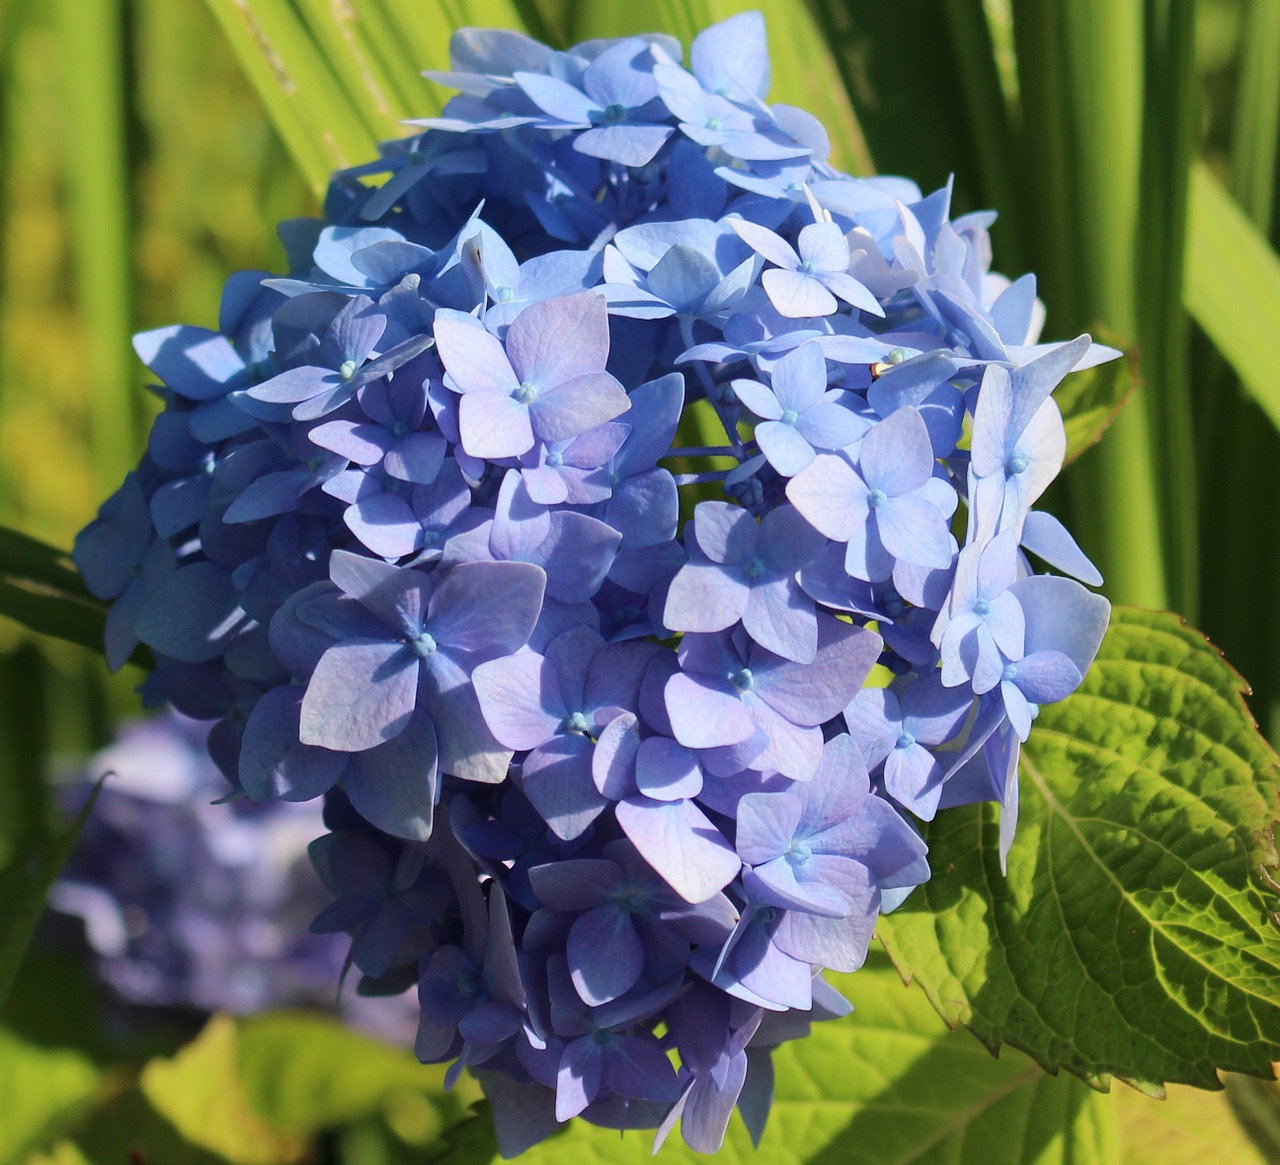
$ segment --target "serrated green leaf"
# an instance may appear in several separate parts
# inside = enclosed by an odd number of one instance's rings
[[[242,1165],[275,1165],[300,1158],[302,1147],[299,1141],[270,1126],[254,1112],[238,1072],[236,1023],[230,1016],[214,1015],[197,1038],[170,1059],[154,1059],[143,1068],[139,1089],[149,1104],[191,1145]]]
[[[1183,303],[1272,421],[1280,428],[1280,351],[1275,342],[1275,321],[1280,318],[1280,258],[1205,163],[1197,162],[1191,172],[1186,259],[1183,284]]]
[[[1243,681],[1201,635],[1171,614],[1117,608],[1097,661],[1077,695],[1044,710],[1022,755],[1020,824],[1004,879],[996,857],[996,812],[990,804],[947,811],[927,829],[934,877],[878,928],[901,974],[917,979],[947,1022],[965,1025],[992,1048],[1006,1043],[1022,1049],[1051,1071],[1062,1067],[1102,1086],[1110,1076],[1220,1088],[1215,1068],[1267,1076],[1280,1049],[1280,938],[1271,916],[1278,903],[1266,877],[1277,861],[1271,830],[1277,811],[1277,757],[1259,734],[1242,698]]]
[[[754,1149],[737,1115],[716,1161],[728,1165],[1030,1165],[1100,1165],[1118,1161],[1116,1130],[1110,1097],[1099,1095],[1069,1077],[1050,1077],[1016,1051],[995,1059],[965,1034],[948,1032],[920,992],[903,988],[881,955],[855,975],[832,978],[855,1005],[853,1017],[817,1025],[807,1038],[789,1043],[773,1054],[777,1094],[760,1149]],[[569,1130],[520,1156],[521,1165],[637,1165],[650,1159],[651,1132],[620,1134],[576,1121]],[[496,1159],[479,1136],[474,1143],[443,1159],[451,1165],[476,1165]],[[708,1160],[686,1148],[675,1132],[657,1158],[671,1165]]]
[[[252,1109],[276,1129],[304,1136],[378,1112],[398,1093],[430,1094],[437,1116],[437,1133],[465,1118],[468,1104],[479,1096],[479,1090],[469,1079],[447,1096],[443,1091],[444,1068],[422,1065],[406,1051],[362,1035],[325,1016],[301,1012],[274,1012],[241,1020],[237,1050],[238,1074]]]
[[[41,1048],[0,1029],[0,1139],[0,1165],[14,1165],[55,1135],[93,1096],[100,1082],[101,1074],[88,1060],[75,1052]]]
[[[4,1002],[36,928],[48,891],[68,857],[80,832],[91,813],[102,785],[100,780],[67,832],[49,842],[38,841],[0,873],[0,1005]]]
[[[1068,377],[1053,394],[1062,414],[1067,438],[1067,447],[1064,464],[1068,464],[1099,440],[1128,400],[1135,387],[1132,358],[1127,356],[1075,373]]]

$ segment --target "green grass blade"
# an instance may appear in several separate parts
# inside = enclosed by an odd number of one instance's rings
[[[943,0],[925,0],[909,5],[890,6],[875,0],[814,0],[812,7],[856,114],[878,171],[911,177],[927,190],[939,187],[954,173],[960,205],[968,207],[989,203],[969,116],[957,96],[966,90],[949,40]],[[909,58],[909,82],[903,68]]]
[[[1193,159],[1199,107],[1195,52],[1193,0],[1146,0],[1144,108],[1140,197],[1141,213],[1137,225],[1135,272],[1141,293],[1136,296],[1137,333],[1143,378],[1150,387],[1150,418],[1164,531],[1169,604],[1190,620],[1198,620],[1199,581],[1198,460],[1189,371],[1189,323],[1181,298],[1189,168]]]
[[[517,5],[510,0],[382,0],[380,7],[388,22],[402,41],[417,70],[447,70],[449,66],[448,46],[451,34],[458,28],[470,26],[521,29],[525,26]],[[434,116],[453,93],[447,88],[428,83],[427,89],[430,96],[416,107],[415,117]]]
[[[10,579],[18,579],[60,589],[70,595],[89,599],[88,592],[66,553],[19,531],[0,526],[0,576]]]
[[[381,5],[376,3],[334,3],[330,0],[295,0],[308,28],[331,68],[350,97],[367,130],[374,138],[381,140],[404,135],[406,129],[398,122],[416,113],[409,95],[416,87],[416,72],[405,58],[394,57],[386,64],[370,42],[376,33],[374,26],[381,15]],[[384,51],[396,44],[384,38],[382,46]]]
[[[101,779],[66,833],[52,841],[35,845],[29,853],[6,869],[0,877],[0,1004],[5,999],[32,938],[48,891],[68,857],[80,832],[92,811],[103,782]]]
[[[1047,336],[1066,336],[1101,323],[1130,343],[1136,335],[1134,256],[1142,130],[1143,27],[1141,6],[1105,0],[1073,0],[1069,3],[1013,0],[1014,31],[1022,115],[1022,167],[1037,180],[1030,186],[1023,220],[1024,244],[1048,309]],[[1106,577],[1112,599],[1157,608],[1167,605],[1162,527],[1149,413],[1151,389],[1139,388],[1102,443],[1075,466],[1071,483],[1081,540]]]
[[[1021,183],[1009,111],[1002,88],[994,44],[983,0],[943,0],[941,8],[950,36],[952,54],[962,87],[961,91],[983,184],[976,194],[1000,215],[998,242],[1002,269],[1021,274],[1020,238]]]
[[[59,0],[56,11],[56,29],[64,71],[62,81],[67,111],[65,173],[70,206],[70,225],[74,241],[75,292],[85,343],[86,389],[90,399],[91,451],[97,488],[103,496],[115,488],[136,459],[134,361],[129,345],[132,320],[132,279],[125,115],[123,8],[119,0]]]
[[[322,193],[332,170],[364,161],[376,156],[376,135],[369,131],[351,95],[342,87],[292,7],[284,0],[204,0],[221,27],[248,80],[255,87],[273,123],[305,179],[318,194]]]
[[[1280,43],[1280,5],[1273,0],[1249,0],[1243,31],[1239,87],[1231,153],[1230,189],[1245,213],[1265,233],[1269,233],[1272,225],[1276,183],[1277,148],[1280,143]]]
[[[1232,367],[1253,399],[1263,408],[1273,423],[1280,429],[1280,351],[1275,342],[1275,321],[1280,319],[1280,258],[1219,180],[1204,163],[1195,164],[1191,176],[1183,298],[1187,308]]]

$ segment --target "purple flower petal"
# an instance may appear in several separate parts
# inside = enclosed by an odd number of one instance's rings
[[[705,902],[726,887],[738,874],[741,864],[733,849],[702,811],[691,801],[659,802],[636,796],[616,805],[618,823],[647,862],[682,898],[691,903]]]
[[[312,675],[301,707],[300,734],[301,743],[319,746],[341,752],[361,752],[393,738],[409,724],[417,697],[418,659],[403,643],[355,639],[336,644],[325,652]]]
[[[573,983],[583,1001],[592,1007],[613,1001],[634,986],[640,976],[644,963],[644,951],[630,916],[619,903],[611,902],[588,910],[575,920],[569,932],[566,955]]]

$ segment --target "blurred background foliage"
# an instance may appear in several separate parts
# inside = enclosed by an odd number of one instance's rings
[[[1037,271],[1051,339],[1088,329],[1129,351],[1135,390],[1106,440],[1083,457],[1049,500],[1103,568],[1112,600],[1177,610],[1206,632],[1254,687],[1253,711],[1274,741],[1280,734],[1280,620],[1272,613],[1280,556],[1273,475],[1280,462],[1280,266],[1275,260],[1280,132],[1280,4],[1273,0],[850,0],[665,0],[626,6],[599,0],[0,0],[0,522],[64,549],[139,455],[154,406],[128,342],[132,332],[177,321],[214,326],[222,281],[236,268],[280,268],[275,222],[315,212],[327,172],[368,158],[404,117],[434,113],[448,96],[417,73],[446,66],[448,32],[465,24],[522,27],[555,44],[662,28],[683,37],[737,10],[764,9],[776,68],[771,98],[812,109],[830,129],[836,163],[853,173],[901,172],[930,189],[954,175],[956,208],[997,207],[995,266],[1010,275]],[[317,1018],[277,1033],[302,1058],[321,1045],[340,1062],[384,1063],[386,1087],[340,1117],[279,1107],[281,1094],[247,1096],[265,1077],[246,1068],[256,1037],[244,1024],[216,1021],[191,1045],[198,1017],[177,1015],[137,1033],[103,1030],[95,988],[81,969],[47,956],[29,959],[0,1018],[0,1162],[122,1161],[123,1128],[145,1129],[152,1162],[419,1161],[445,1148],[438,1136],[472,1096],[441,1101],[436,1072],[355,1044]],[[48,799],[49,774],[105,742],[121,717],[136,711],[136,669],[108,679],[92,653],[0,622],[0,883],[61,829]],[[1217,1096],[1188,1093],[1158,1111],[1127,1089],[1117,1104],[1125,1162],[1278,1160],[1276,1093],[1250,1081]],[[1061,1144],[1053,1161],[1086,1160]],[[484,1144],[456,1154],[487,1160]]]

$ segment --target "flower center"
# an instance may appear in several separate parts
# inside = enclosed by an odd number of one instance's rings
[[[427,658],[434,654],[438,648],[437,642],[428,632],[424,631],[409,641],[409,645],[414,654],[420,658]]]
[[[514,395],[515,399],[523,404],[529,405],[535,402],[538,396],[537,388],[529,382],[522,382],[519,386]]]
[[[502,286],[495,289],[494,300],[499,303],[508,303],[515,299],[515,290],[507,286]]]
[[[564,462],[563,454],[558,451],[547,452],[545,464],[554,468],[558,468],[562,466]]]
[[[342,380],[349,381],[354,377],[358,366],[354,360],[348,359],[343,362],[339,369],[339,373]]]
[[[789,863],[794,866],[806,864],[812,855],[812,850],[810,845],[802,841],[793,841],[785,855]]]
[[[787,425],[794,425],[798,419],[798,414],[796,410],[790,409],[786,409],[779,418],[781,422]]]
[[[906,749],[916,745],[916,738],[908,732],[904,732],[898,738],[895,745],[896,749]]]
[[[729,678],[732,685],[740,692],[744,693],[751,690],[754,682],[754,678],[750,669],[745,667],[731,674]]]
[[[870,509],[874,510],[879,508],[888,501],[888,495],[882,490],[877,488],[870,491],[867,499],[867,503]]]
[[[1027,468],[1029,464],[1029,459],[1027,455],[1021,451],[1017,451],[1011,455],[1006,464],[1008,469],[1011,474],[1016,475],[1023,473]]]
[[[607,123],[616,123],[622,121],[626,116],[627,110],[625,106],[619,103],[612,103],[603,110],[603,120]]]
[[[1015,681],[1018,675],[1017,667],[1011,663],[1005,665],[1002,671],[1001,678],[1001,682],[1011,682]]]
[[[757,557],[752,559],[745,564],[744,568],[744,573],[748,579],[753,580],[757,579],[765,572],[765,565],[761,559]]]
[[[591,726],[584,712],[577,711],[565,718],[561,725],[561,732],[568,734],[588,735]]]

